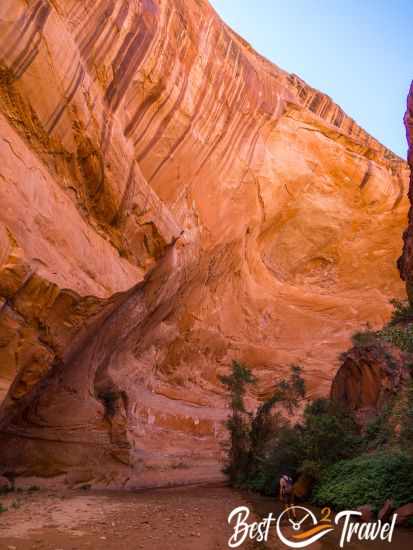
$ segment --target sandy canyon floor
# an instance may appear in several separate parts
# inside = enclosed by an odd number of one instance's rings
[[[280,512],[280,504],[272,499],[238,492],[224,486],[192,486],[179,488],[151,490],[134,493],[77,491],[65,492],[34,491],[30,492],[11,493],[0,500],[8,510],[0,515],[0,548],[10,550],[98,550],[159,550],[163,549],[184,550],[223,550],[228,548],[227,541],[232,532],[227,523],[228,513],[237,506],[248,505],[255,516],[265,516],[271,511]],[[406,550],[412,548],[413,531],[398,529],[392,544],[367,542],[346,545],[347,550],[380,549]],[[286,548],[280,542],[271,538],[266,545],[249,542],[242,545],[242,550],[265,550]],[[339,547],[337,537],[328,535],[321,541],[311,545],[312,549],[332,550]]]

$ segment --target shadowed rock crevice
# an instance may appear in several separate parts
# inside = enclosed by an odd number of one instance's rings
[[[403,239],[404,245],[402,254],[398,261],[398,267],[402,278],[406,283],[406,289],[410,303],[413,303],[413,81],[407,99],[407,107],[404,119],[408,144],[408,162],[411,170],[410,177],[410,181],[408,194],[410,205],[408,216],[408,225],[403,235]]]

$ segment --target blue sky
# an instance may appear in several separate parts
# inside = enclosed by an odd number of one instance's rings
[[[248,41],[255,49],[285,70],[296,73],[311,85],[329,95],[352,117],[371,134],[396,153],[405,158],[407,149],[403,119],[408,89],[413,76],[413,0],[211,0],[212,4],[223,20]]]

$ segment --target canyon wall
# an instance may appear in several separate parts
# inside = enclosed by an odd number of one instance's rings
[[[398,261],[398,267],[402,278],[406,283],[406,290],[410,303],[413,304],[413,81],[412,81],[407,100],[407,106],[404,121],[406,129],[406,134],[408,145],[408,161],[410,168],[410,183],[408,193],[410,203],[410,207],[408,215],[408,224],[403,236],[404,245],[402,254]]]
[[[132,487],[219,478],[227,400],[218,378],[236,358],[252,367],[259,383],[247,400],[252,405],[270,393],[291,364],[302,364],[310,396],[327,394],[339,353],[348,347],[351,332],[370,323],[373,328],[383,325],[390,313],[389,298],[405,297],[395,264],[401,249],[401,233],[406,223],[408,166],[358,126],[329,97],[265,60],[223,22],[204,0],[3,0],[0,8],[0,380],[3,401],[0,414],[0,473],[21,476],[48,476],[73,486],[84,484]]]

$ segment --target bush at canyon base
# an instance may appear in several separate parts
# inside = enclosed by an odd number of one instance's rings
[[[314,492],[313,499],[316,504],[329,505],[336,509],[353,509],[366,504],[371,505],[375,511],[378,511],[387,499],[393,499],[396,508],[413,500],[413,456],[401,451],[384,451],[379,453],[365,454],[359,457],[348,460],[341,461],[329,467],[316,487]]]

